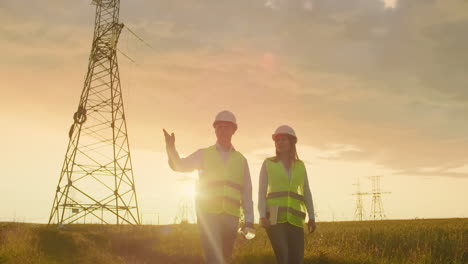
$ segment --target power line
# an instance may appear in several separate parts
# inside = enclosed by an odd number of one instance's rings
[[[146,45],[148,47],[153,50],[155,50],[152,46],[143,39],[127,26],[124,27],[134,36],[140,41]]]

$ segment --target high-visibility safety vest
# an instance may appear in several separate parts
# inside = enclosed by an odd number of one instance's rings
[[[291,167],[291,176],[288,180],[288,176],[280,161],[275,162],[275,157],[266,159],[266,168],[268,180],[268,185],[266,201],[267,207],[274,205],[278,206],[277,223],[288,223],[303,228],[306,215],[306,209],[304,195],[304,182],[306,169],[303,162],[298,160],[294,161]]]
[[[228,161],[225,163],[218,152],[215,145],[204,150],[203,168],[200,172],[197,190],[197,208],[203,212],[217,214],[225,213],[239,217],[240,215],[240,210],[244,177],[245,159],[243,155],[237,151],[230,152]]]

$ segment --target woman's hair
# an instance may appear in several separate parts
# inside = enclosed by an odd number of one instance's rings
[[[298,156],[296,147],[297,139],[296,137],[289,135],[287,135],[287,137],[290,143],[290,151],[289,155],[291,163],[294,164],[293,162],[296,161],[300,160]],[[275,160],[278,161],[279,159],[279,154],[277,150],[275,148],[276,157],[275,155]]]

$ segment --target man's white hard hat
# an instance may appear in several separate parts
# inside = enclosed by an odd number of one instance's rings
[[[285,134],[293,136],[295,138],[297,138],[294,129],[287,125],[281,125],[283,126],[279,126],[275,131],[273,135],[272,133],[272,139],[274,140],[276,136],[283,134]]]
[[[213,123],[213,127],[214,127],[216,123],[221,121],[225,122],[229,122],[233,124],[237,130],[237,126],[236,119],[233,113],[229,111],[225,110],[226,111],[222,111],[217,114]]]

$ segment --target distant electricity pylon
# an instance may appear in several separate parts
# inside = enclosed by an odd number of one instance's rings
[[[380,188],[380,180],[381,176],[371,176],[372,184],[373,187],[371,192],[370,193],[372,196],[372,204],[371,208],[370,219],[375,220],[379,218],[381,220],[385,218],[386,218],[381,198],[382,194],[390,194],[390,192],[382,192]]]
[[[374,220],[378,219],[382,220],[386,217],[382,203],[381,196],[383,194],[390,194],[390,192],[382,192],[380,189],[380,180],[381,176],[370,176],[372,183],[372,192],[361,192],[360,182],[358,177],[357,183],[352,185],[356,185],[356,192],[352,194],[357,196],[356,200],[355,219],[360,221],[364,220],[365,211],[363,205],[362,196],[367,195],[372,195],[372,202],[370,214],[370,218],[368,219]]]
[[[365,213],[362,200],[362,196],[364,195],[368,195],[371,193],[365,192],[361,192],[360,182],[358,177],[357,183],[352,185],[356,185],[356,193],[353,193],[353,195],[356,195],[356,203],[355,216],[355,220],[363,221]]]
[[[123,25],[119,21],[120,0],[93,0],[92,4],[96,5],[96,11],[94,35],[87,73],[78,107],[73,117],[74,122],[69,131],[69,142],[48,223],[66,224],[77,223],[82,219],[92,223],[140,224],[140,218],[134,181],[120,81],[117,59],[117,44]]]
[[[192,207],[193,201],[188,198],[184,198],[180,200],[177,214],[174,219],[174,224],[188,224],[186,223],[194,222],[194,210],[193,205]]]

